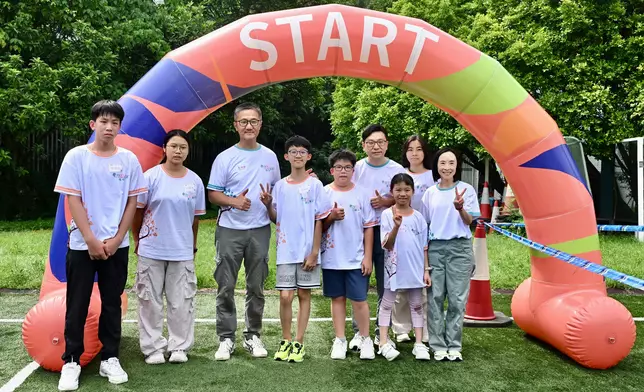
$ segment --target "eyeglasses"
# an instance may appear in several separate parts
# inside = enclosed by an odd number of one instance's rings
[[[348,172],[352,170],[353,168],[353,166],[349,165],[348,166],[344,166],[336,165],[337,166],[333,166],[333,168],[334,170],[339,172],[340,171],[344,171]]]
[[[165,146],[167,149],[176,150],[185,151],[189,148],[188,147],[187,145],[178,145],[173,144]]]
[[[236,121],[240,126],[245,127],[250,123],[252,127],[256,127],[261,121],[262,120],[254,119],[249,120],[245,119],[241,119],[243,120]]]
[[[387,140],[379,140],[375,141],[371,140],[368,140],[364,142],[366,146],[370,147],[368,148],[373,148],[375,144],[378,144],[378,146],[383,147],[387,144]]]
[[[290,150],[289,149],[288,154],[295,157],[300,156],[304,157],[305,156],[309,154],[310,153],[306,150]]]

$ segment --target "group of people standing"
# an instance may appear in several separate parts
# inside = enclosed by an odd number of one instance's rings
[[[392,325],[397,342],[407,341],[413,328],[415,340],[412,353],[418,360],[430,360],[430,348],[436,360],[462,360],[461,341],[464,309],[474,265],[469,224],[480,213],[475,190],[459,180],[460,167],[456,152],[446,147],[431,157],[425,141],[417,135],[407,139],[401,165],[386,157],[388,142],[386,129],[379,125],[370,125],[362,132],[362,145],[367,157],[358,161],[353,151],[337,150],[328,159],[334,181],[326,186],[305,166],[312,157],[310,141],[298,135],[286,140],[284,158],[290,165],[290,174],[282,178],[277,154],[257,142],[262,124],[261,108],[248,102],[234,109],[234,126],[239,135],[239,142],[215,157],[207,187],[196,174],[183,165],[190,148],[188,136],[182,129],[168,132],[163,142],[163,162],[143,173],[135,154],[113,143],[125,114],[119,103],[104,100],[94,105],[90,125],[96,136],[92,143],[71,149],[62,163],[55,190],[66,195],[72,218],[67,259],[67,310],[65,320],[66,347],[58,390],[77,390],[81,371],[78,359],[83,352],[83,330],[96,273],[102,302],[98,336],[102,344],[100,374],[116,385],[129,380],[118,359],[121,331],[121,298],[127,277],[129,233],[131,229],[138,258],[135,288],[139,304],[140,347],[147,364],[185,363],[194,340],[196,280],[194,257],[197,252],[198,216],[206,213],[205,196],[220,209],[215,237],[216,331],[220,341],[214,359],[227,361],[235,351],[237,322],[234,290],[243,261],[246,279],[245,324],[241,345],[255,358],[269,356],[261,335],[265,301],[264,286],[269,270],[270,224],[274,223],[277,248],[276,288],[280,293],[280,317],[283,334],[273,358],[298,363],[305,359],[304,339],[311,309],[311,289],[322,287],[324,295],[331,298],[331,310],[336,337],[331,348],[331,359],[345,359],[348,350],[360,351],[360,359],[375,359],[375,349],[390,362],[400,354],[387,332]],[[374,340],[370,339],[370,312],[366,299],[372,270],[376,276],[378,299]],[[345,336],[346,298],[352,302],[354,336],[349,343]],[[299,304],[295,339],[292,335],[292,304],[296,290]],[[168,338],[163,336],[163,296],[167,301]],[[447,315],[443,315],[445,298],[448,302]]]

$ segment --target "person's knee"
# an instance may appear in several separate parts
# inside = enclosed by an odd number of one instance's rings
[[[292,303],[294,295],[294,291],[292,290],[282,290],[284,291],[280,291],[280,304],[286,306],[290,306]]]
[[[311,290],[307,289],[298,288],[298,297],[300,301],[303,300],[310,300],[311,296]]]

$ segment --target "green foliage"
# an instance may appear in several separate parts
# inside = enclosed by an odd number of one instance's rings
[[[607,0],[603,1],[575,0],[562,1],[538,0],[528,2],[517,0],[397,0],[388,11],[422,19],[497,59],[554,118],[565,135],[576,136],[584,142],[587,153],[597,156],[609,156],[615,143],[625,138],[641,135],[644,129],[644,67],[640,59],[644,51],[644,5],[638,0]],[[339,84],[334,96],[334,108],[332,114],[333,133],[340,139],[349,140],[365,122],[382,121],[392,132],[395,145],[412,132],[428,135],[436,146],[449,144],[475,151],[479,157],[484,154],[475,140],[466,136],[459,124],[422,107],[430,105],[405,97],[409,94],[370,83],[348,81]],[[397,109],[399,101],[412,102],[408,112]]]

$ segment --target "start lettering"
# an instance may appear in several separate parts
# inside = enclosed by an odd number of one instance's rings
[[[381,67],[390,67],[387,46],[395,42],[398,34],[396,25],[391,20],[370,16],[364,16],[364,23],[359,62],[367,63],[373,47],[376,47]],[[317,60],[322,61],[326,60],[329,48],[337,48],[341,50],[344,61],[353,61],[350,39],[344,19],[341,12],[328,12],[319,48]],[[265,22],[252,22],[245,25],[240,32],[240,39],[243,45],[250,49],[255,49],[263,51],[268,55],[267,60],[263,61],[251,60],[250,69],[256,71],[265,71],[274,67],[278,59],[278,51],[275,45],[269,41],[252,38],[250,33],[255,30],[268,30],[269,24]],[[304,23],[313,21],[313,14],[302,14],[275,19],[275,26],[289,25],[296,63],[304,62],[304,49],[301,26]],[[427,40],[438,42],[439,36],[418,26],[405,23],[405,30],[415,34],[415,40],[404,71],[409,74],[413,74],[423,48]],[[383,26],[387,32],[382,38],[374,36],[375,25]],[[337,28],[339,38],[331,37],[334,27]]]

